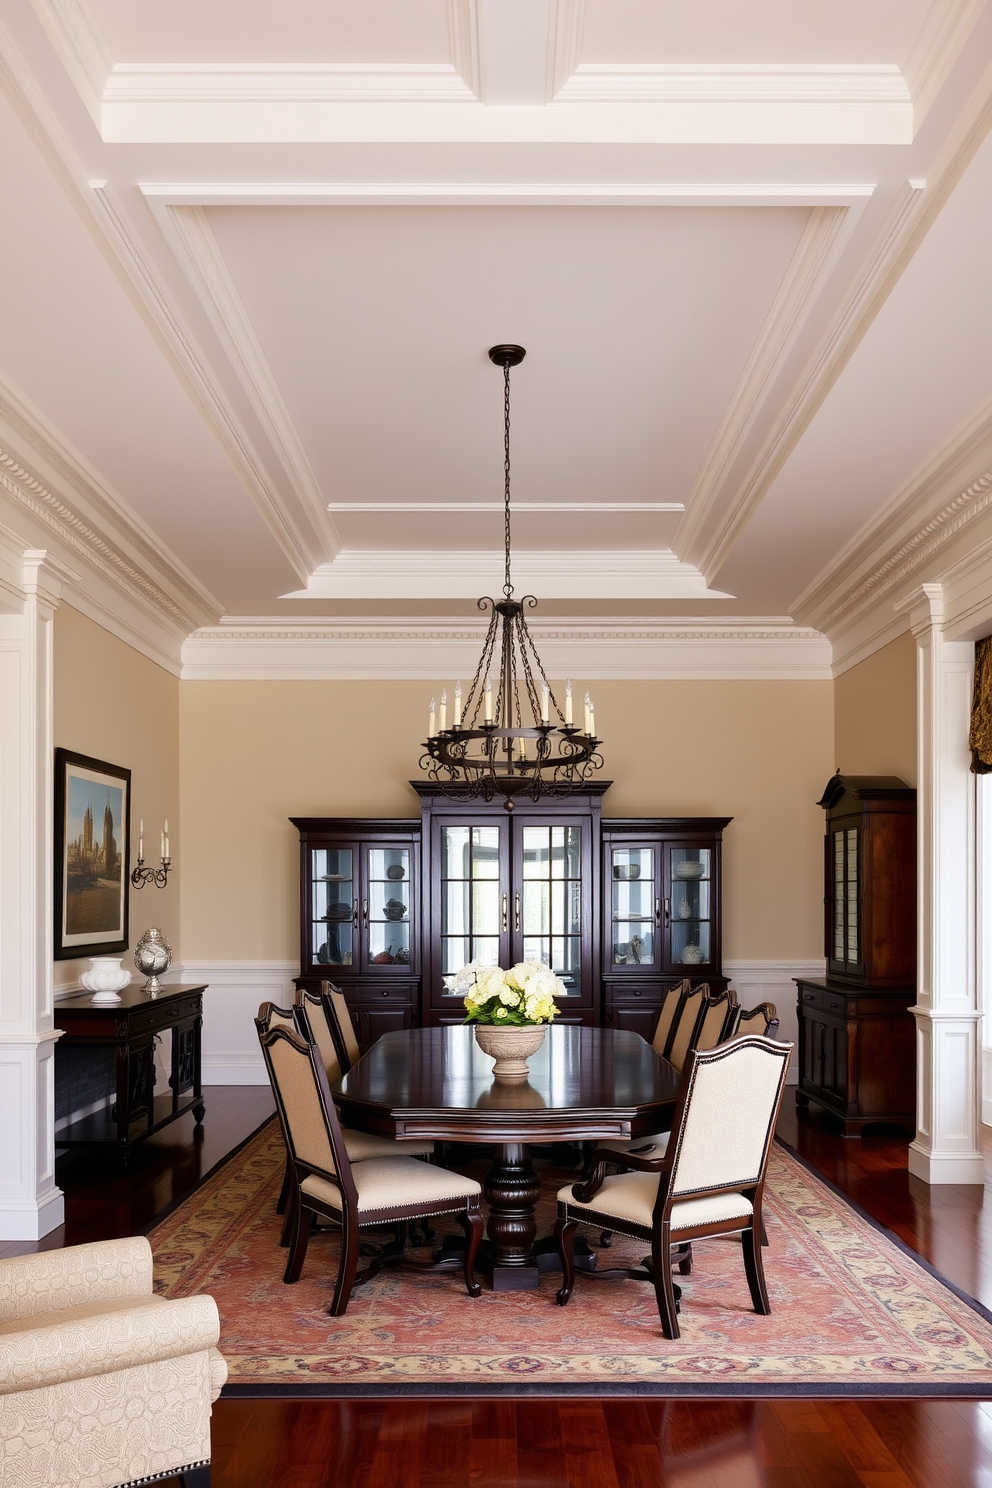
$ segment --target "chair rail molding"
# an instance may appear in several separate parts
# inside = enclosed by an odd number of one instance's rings
[[[724,957],[723,970],[743,1007],[747,1010],[767,1001],[774,1004],[780,1021],[778,1037],[795,1045],[786,1084],[798,1085],[798,1054],[797,979],[814,980],[822,978],[827,970],[824,958],[755,960],[747,959],[729,959]]]
[[[909,1172],[928,1183],[984,1183],[984,1161],[980,1143],[979,1012],[976,1000],[976,794],[968,747],[974,655],[971,643],[946,640],[943,586],[925,583],[904,603],[918,647],[918,983],[916,1006],[912,1009],[917,1023],[917,1134],[909,1149]]]

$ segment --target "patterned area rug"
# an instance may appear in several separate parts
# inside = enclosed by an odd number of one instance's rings
[[[992,1396],[992,1321],[853,1209],[779,1145],[773,1151],[766,1190],[766,1220],[770,1243],[764,1258],[773,1313],[761,1318],[751,1310],[738,1241],[728,1238],[696,1242],[693,1275],[682,1283],[681,1340],[669,1343],[661,1333],[652,1287],[631,1281],[597,1283],[578,1274],[572,1299],[564,1310],[554,1304],[558,1273],[546,1274],[538,1291],[467,1296],[458,1273],[421,1274],[388,1268],[354,1293],[345,1317],[333,1319],[326,1312],[336,1268],[337,1238],[330,1231],[313,1235],[302,1279],[292,1287],[281,1282],[286,1255],[278,1243],[281,1222],[274,1212],[283,1172],[284,1151],[276,1123],[270,1123],[151,1233],[158,1289],[170,1297],[209,1291],[218,1301],[231,1395],[529,1394],[914,1395]],[[556,1190],[577,1173],[539,1161],[545,1193],[539,1213],[541,1233],[551,1228]],[[635,1264],[646,1247],[617,1236],[602,1264]]]

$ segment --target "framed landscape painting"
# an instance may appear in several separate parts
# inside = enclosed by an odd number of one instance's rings
[[[131,771],[108,763],[62,749],[55,750],[55,960],[126,951],[128,943],[129,840]]]

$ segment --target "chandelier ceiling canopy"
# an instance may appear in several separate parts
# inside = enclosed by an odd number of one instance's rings
[[[481,797],[488,801],[502,795],[507,810],[512,810],[515,796],[524,794],[532,799],[572,794],[582,789],[591,774],[602,767],[592,699],[585,692],[582,728],[573,722],[573,690],[570,678],[564,683],[563,708],[551,689],[523,612],[538,605],[534,596],[515,599],[511,577],[510,460],[510,372],[527,354],[521,345],[503,344],[490,347],[488,356],[504,373],[504,582],[502,599],[480,598],[478,608],[490,611],[490,621],[476,672],[464,699],[460,681],[455,683],[451,724],[448,720],[447,690],[441,693],[440,711],[431,698],[428,736],[420,763],[432,780],[456,786],[459,797]]]

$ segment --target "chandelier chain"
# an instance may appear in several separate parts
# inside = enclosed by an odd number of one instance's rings
[[[508,362],[504,364],[504,516],[505,556],[504,595],[508,598],[513,594],[513,586],[511,580],[511,529],[510,506],[510,366]]]

